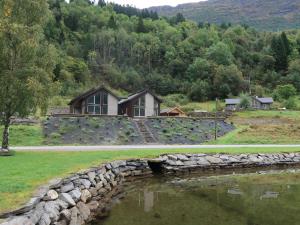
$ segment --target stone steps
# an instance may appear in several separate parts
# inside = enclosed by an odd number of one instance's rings
[[[136,122],[136,123],[140,133],[143,137],[144,139],[147,144],[153,144],[157,143],[157,141],[154,137],[154,136],[150,130],[145,123],[144,120],[140,119],[134,121]]]

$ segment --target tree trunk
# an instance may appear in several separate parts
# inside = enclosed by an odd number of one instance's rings
[[[9,133],[10,119],[9,119],[5,120],[5,121],[3,133],[2,146],[1,150],[4,151],[9,151]]]

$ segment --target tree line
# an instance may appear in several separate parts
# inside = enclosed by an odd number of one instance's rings
[[[279,86],[290,84],[299,94],[300,88],[300,30],[294,30],[283,32],[259,32],[245,25],[222,24],[220,26],[203,22],[198,24],[185,19],[180,13],[171,18],[163,18],[147,10],[139,10],[129,6],[122,6],[101,1],[96,4],[89,0],[71,0],[69,4],[63,0],[1,0],[0,5],[0,113],[1,123],[5,125],[3,150],[8,146],[8,129],[11,116],[24,116],[35,111],[38,105],[45,110],[50,96],[54,95],[71,97],[93,86],[105,84],[117,90],[133,92],[146,87],[163,96],[176,93],[184,95],[194,101],[203,101],[216,98],[224,98],[250,92],[259,96],[270,93]]]

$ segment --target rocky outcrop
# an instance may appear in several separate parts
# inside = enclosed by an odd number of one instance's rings
[[[103,211],[112,198],[119,193],[122,182],[128,177],[143,177],[152,174],[149,168],[146,160],[126,160],[122,161],[116,161],[82,172],[74,174],[64,179],[53,180],[48,185],[41,188],[38,192],[37,196],[33,197],[25,206],[15,211],[1,215],[9,219],[1,225],[51,225],[49,224],[63,225],[67,224],[74,225],[79,225],[84,224],[94,217],[93,216],[97,212]]]
[[[154,173],[161,173],[170,174],[187,172],[191,172],[199,170],[216,169],[239,168],[286,165],[293,165],[300,164],[300,153],[284,153],[280,154],[239,154],[235,155],[221,154],[167,154],[155,159],[127,160],[115,161],[81,172],[73,174],[66,178],[53,180],[47,185],[39,189],[37,195],[30,200],[25,206],[15,211],[1,215],[8,219],[2,225],[84,225],[100,213],[106,213],[106,209],[109,209],[111,203],[122,191],[122,182],[137,178],[143,178]]]

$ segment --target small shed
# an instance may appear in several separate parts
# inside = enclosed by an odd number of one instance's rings
[[[174,107],[176,108],[169,108],[161,110],[160,115],[161,116],[179,117],[187,117],[187,114],[178,107]]]
[[[274,102],[273,98],[269,97],[253,97],[252,100],[252,106],[254,109],[269,110]]]
[[[239,105],[241,100],[239,99],[225,99],[225,105],[226,105],[225,109],[229,111],[235,111],[239,109]]]

